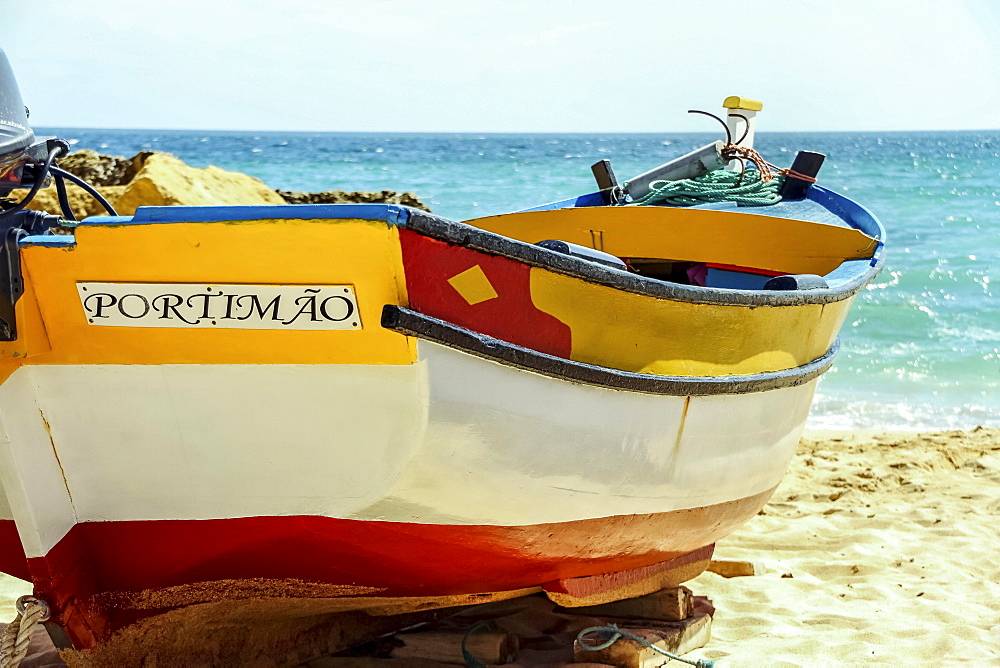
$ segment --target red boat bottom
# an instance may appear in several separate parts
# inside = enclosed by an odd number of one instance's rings
[[[712,543],[745,522],[761,508],[774,490],[719,505],[648,515],[634,515],[525,526],[445,525],[350,520],[311,516],[83,523],[75,526],[45,557],[28,559],[36,595],[48,602],[76,648],[91,647],[138,619],[188,605],[226,600],[290,598],[305,599],[353,599],[357,610],[384,601],[388,612],[402,599],[413,598],[417,607],[441,607],[472,602],[481,594],[523,595],[544,586],[550,595],[589,601],[593,594],[623,598],[641,594],[636,589],[683,575],[660,576],[656,568],[640,570],[702,550],[676,566],[698,571],[697,561],[707,565]],[[640,568],[633,582],[581,580]]]

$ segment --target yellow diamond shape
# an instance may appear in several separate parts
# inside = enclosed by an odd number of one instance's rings
[[[479,265],[476,265],[448,279],[448,283],[471,305],[497,298],[498,294]]]

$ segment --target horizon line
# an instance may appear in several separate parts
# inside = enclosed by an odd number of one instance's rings
[[[425,130],[417,131],[395,130],[302,130],[280,129],[232,129],[210,128],[122,127],[40,125],[32,128],[42,130],[47,129],[81,131],[107,131],[219,133],[223,132],[240,133],[284,133],[307,134],[374,134],[397,135],[575,135],[636,135],[640,134],[659,135],[696,135],[719,134],[711,131],[582,131],[515,131]],[[937,129],[877,130],[779,130],[757,131],[756,135],[777,134],[837,134],[858,133],[871,134],[875,133],[892,134],[961,132],[1000,132],[1000,127],[993,128]]]

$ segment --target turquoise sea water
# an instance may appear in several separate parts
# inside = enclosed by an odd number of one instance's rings
[[[1000,424],[1000,131],[902,133],[759,133],[755,145],[770,162],[786,167],[798,149],[815,150],[829,156],[819,177],[822,184],[849,196],[875,212],[889,232],[886,271],[858,297],[842,333],[842,353],[821,382],[808,426],[815,428],[963,428]],[[50,129],[37,131],[73,140],[75,147],[128,156],[147,149],[169,151],[195,166],[213,165],[254,175],[275,188],[308,191],[336,190],[412,190],[437,213],[458,220],[515,210],[592,191],[591,163],[609,158],[620,178],[629,177],[719,137],[707,134],[579,134],[541,135],[274,133]]]

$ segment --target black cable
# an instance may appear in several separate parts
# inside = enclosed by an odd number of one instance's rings
[[[732,143],[732,135],[727,123],[716,115],[709,112],[698,110],[688,110],[688,113],[692,113],[705,115],[710,117],[714,119],[720,123],[725,130],[727,138],[727,145]]]
[[[51,167],[51,172],[55,175],[63,177],[83,189],[96,199],[109,214],[113,216],[119,216],[117,212],[112,206],[95,188],[78,177],[69,172],[57,167]]]
[[[41,188],[50,170],[61,171],[52,166],[53,161],[62,151],[62,147],[57,147],[50,150],[45,161],[40,170],[35,176],[35,181],[32,187],[27,194],[22,200],[11,207],[0,212],[0,219],[8,217],[24,209],[30,202]]]
[[[54,178],[59,202],[64,218],[69,221],[78,222],[69,203],[64,177],[59,174],[54,174]]]
[[[735,142],[738,146],[745,140],[749,133],[750,128],[750,124],[749,120],[745,115],[733,113],[731,113],[728,115],[737,117],[743,119],[745,125],[743,135]],[[728,123],[727,126],[728,129]]]

